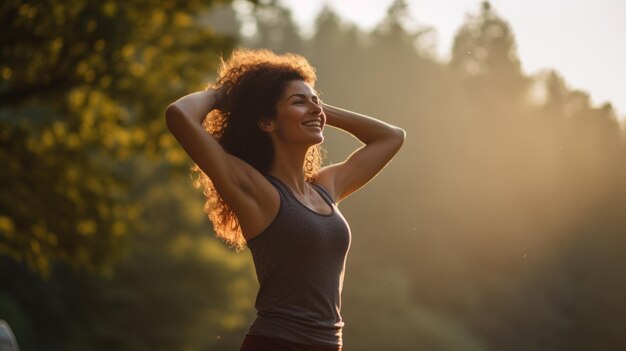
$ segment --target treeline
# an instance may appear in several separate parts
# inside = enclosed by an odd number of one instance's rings
[[[247,16],[228,6],[206,1],[101,3],[89,2],[8,3],[1,9],[0,132],[3,189],[0,200],[0,318],[8,320],[24,350],[147,349],[236,350],[254,313],[255,278],[248,251],[234,254],[212,236],[210,223],[202,212],[203,196],[191,187],[188,160],[165,129],[162,112],[168,103],[212,80],[219,56],[236,45],[302,53],[318,68],[318,89],[326,102],[380,118],[407,130],[407,144],[388,168],[367,187],[340,204],[354,234],[344,289],[345,346],[358,350],[617,350],[626,343],[623,333],[626,287],[620,272],[626,264],[626,180],[624,136],[610,103],[595,108],[585,92],[571,90],[555,70],[530,76],[521,71],[512,27],[486,2],[458,28],[449,63],[438,61],[432,51],[432,32],[411,18],[405,1],[396,0],[373,32],[362,32],[326,7],[318,16],[312,38],[302,38],[288,10],[275,3],[235,3]],[[341,162],[359,143],[329,127],[325,144],[331,162]],[[240,34],[243,25],[256,28],[252,37]]]

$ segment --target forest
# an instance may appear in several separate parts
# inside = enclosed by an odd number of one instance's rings
[[[403,149],[377,178],[339,205],[353,234],[343,293],[344,341],[348,351],[621,350],[626,344],[626,281],[622,275],[626,266],[626,131],[610,102],[595,107],[587,92],[570,88],[557,67],[530,75],[522,71],[513,29],[489,2],[478,3],[456,32],[449,60],[440,60],[432,48],[433,29],[411,17],[406,0],[394,0],[382,21],[372,31],[363,31],[327,7],[318,14],[313,34],[304,37],[289,10],[276,1],[164,0],[101,1],[79,0],[7,1],[0,6],[0,318],[10,324],[22,351],[142,350],[221,351],[237,350],[255,313],[254,300],[258,286],[249,250],[238,252],[217,239],[203,209],[204,195],[193,187],[190,174],[191,161],[165,127],[164,111],[169,103],[214,81],[219,60],[236,47],[262,48],[305,55],[317,70],[317,88],[323,101],[401,126],[408,133]],[[325,129],[326,165],[343,161],[361,143],[337,129]]]

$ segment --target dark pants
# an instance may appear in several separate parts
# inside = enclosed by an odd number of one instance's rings
[[[250,335],[246,335],[246,336],[239,351],[342,351],[341,347],[316,346],[306,345],[269,337]]]

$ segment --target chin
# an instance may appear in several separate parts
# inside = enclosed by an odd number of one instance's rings
[[[318,145],[323,143],[324,141],[324,137],[322,134],[319,139],[318,137],[318,140],[312,145]]]

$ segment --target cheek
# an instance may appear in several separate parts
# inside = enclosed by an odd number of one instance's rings
[[[295,107],[294,105],[294,107],[287,109],[284,111],[283,120],[284,122],[294,124],[294,123],[298,123],[298,124],[302,121],[302,117],[306,112],[301,108]]]

